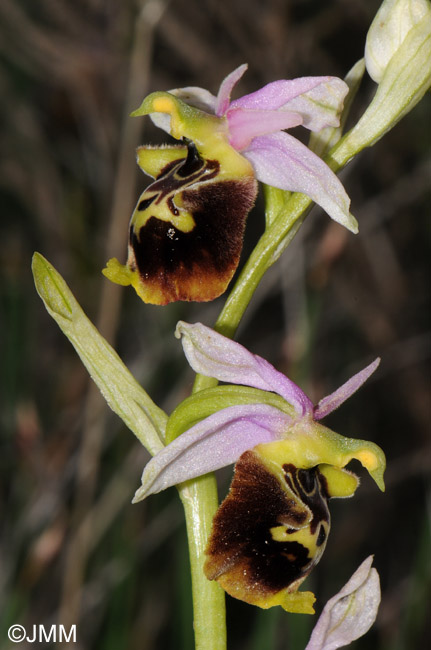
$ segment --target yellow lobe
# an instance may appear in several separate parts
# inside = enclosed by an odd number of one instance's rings
[[[168,164],[185,159],[187,155],[187,145],[176,145],[174,146],[163,146],[159,147],[145,146],[138,147],[136,151],[137,162],[141,170],[153,178],[157,178]]]
[[[126,266],[122,264],[115,258],[111,258],[107,263],[106,267],[102,271],[103,275],[113,282],[119,284],[123,286],[127,286],[133,283],[133,271]]]
[[[275,606],[280,606],[286,611],[291,613],[314,614],[315,612],[313,605],[316,599],[313,593],[308,591],[295,591],[306,577],[298,580],[291,586],[271,595],[266,594],[262,595],[257,589],[255,593],[252,589],[246,593],[241,586],[242,582],[244,569],[241,567],[235,567],[229,572],[218,577],[217,581],[224,590],[231,596],[263,609],[268,609]]]
[[[303,592],[299,591],[291,593],[284,590],[268,598],[262,603],[256,603],[259,607],[266,609],[274,606],[279,605],[286,611],[291,613],[310,614],[314,614],[315,612],[313,605],[316,599],[313,593],[308,591]]]
[[[321,464],[319,467],[319,471],[326,479],[330,498],[344,498],[353,496],[359,485],[359,480],[357,476],[347,470],[335,467],[331,465]]]
[[[116,258],[113,258],[108,261],[106,266],[102,271],[103,275],[114,283],[124,286],[132,285],[138,295],[144,302],[154,304],[165,304],[164,298],[159,289],[150,285],[144,285],[141,281],[139,274],[136,270],[132,270],[129,266],[121,264]]]

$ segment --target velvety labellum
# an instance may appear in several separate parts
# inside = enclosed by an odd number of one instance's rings
[[[318,562],[324,550],[330,526],[330,518],[328,506],[329,493],[326,479],[317,467],[306,470],[288,464],[282,465],[276,473],[256,451],[247,451],[238,460],[229,494],[216,513],[206,553],[205,573],[209,579],[216,579],[229,594],[244,601],[265,608],[280,604],[287,611],[313,613],[314,595],[310,592],[297,592],[298,587]]]
[[[187,155],[171,162],[164,167],[154,182],[141,195],[131,219],[127,267],[131,273],[138,275],[138,282],[132,282],[141,298],[146,302],[157,304],[166,304],[173,301],[206,301],[214,299],[225,290],[237,267],[241,251],[246,217],[254,202],[257,184],[252,176],[234,178],[224,173],[219,161],[202,159],[193,143],[189,143]]]

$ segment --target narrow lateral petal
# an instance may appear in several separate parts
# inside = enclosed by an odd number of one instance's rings
[[[246,385],[277,393],[293,406],[297,415],[302,416],[308,413],[312,413],[313,407],[312,403],[300,388],[283,374],[275,369],[271,364],[262,358],[249,352],[246,348],[199,323],[195,324],[188,324],[181,321],[177,324],[176,335],[178,339],[182,335],[182,342],[185,354],[191,367],[197,372],[229,383]]]
[[[338,648],[348,646],[353,641],[364,635],[375,621],[381,597],[379,575],[372,565],[373,556],[369,556],[360,566],[343,588],[332,598],[326,604],[313,631],[305,650],[334,650]]]
[[[336,409],[361,387],[366,380],[375,372],[380,363],[380,358],[378,358],[365,368],[356,374],[335,391],[321,400],[315,408],[314,413],[314,419],[318,421]]]
[[[334,79],[340,80],[336,78],[327,76],[328,77],[305,77],[289,80],[279,80],[270,83],[256,91],[231,102],[230,107],[258,110],[275,110],[285,106],[295,98],[309,92],[321,86],[321,91],[314,91],[324,96],[325,92],[332,96],[333,90],[331,87]]]
[[[294,127],[302,124],[302,117],[297,113],[286,111],[274,111],[252,110],[237,108],[238,109],[229,110],[227,114],[230,138],[230,143],[236,150],[240,151],[246,148],[256,136],[263,135]]]
[[[231,93],[234,87],[238,82],[248,68],[248,64],[242,64],[227,76],[221,83],[215,104],[215,113],[217,116],[221,116],[225,114],[229,106]]]
[[[292,420],[289,416],[276,408],[265,404],[249,404],[229,407],[209,416],[178,437],[149,461],[144,470],[142,477],[142,486],[137,490],[133,502],[138,502],[150,494],[156,493],[169,487],[236,462],[243,452],[258,444],[270,442],[279,439]]]
[[[308,196],[325,210],[331,218],[355,234],[359,230],[355,219],[349,212],[350,200],[341,182],[325,163],[308,148],[289,134],[282,132],[255,138],[247,149],[241,153],[252,163],[257,179],[267,184],[284,190],[300,192]]]

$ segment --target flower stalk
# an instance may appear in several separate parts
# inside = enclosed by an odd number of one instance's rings
[[[295,193],[291,195],[287,194],[287,201],[271,224],[264,232],[244,266],[215,324],[215,329],[229,338],[234,336],[247,307],[254,293],[267,270],[275,263],[296,235],[312,203],[311,199],[303,194]]]
[[[227,641],[225,606],[225,593],[216,581],[209,581],[204,574],[205,551],[210,533],[213,519],[219,505],[216,476],[212,473],[179,485],[178,490],[183,505],[186,522],[191,572],[195,643],[196,650],[225,650]]]

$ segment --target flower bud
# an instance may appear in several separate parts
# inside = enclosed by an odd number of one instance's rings
[[[379,81],[375,96],[362,117],[349,133],[342,139],[332,154],[333,159],[340,164],[344,164],[365,147],[371,146],[402,119],[422,98],[431,85],[431,8],[428,2],[418,2],[419,10],[407,9],[417,5],[413,2],[388,0],[383,5],[370,29],[367,45],[367,67],[371,76]],[[406,32],[404,21],[406,15],[410,16],[410,29]],[[393,5],[397,9],[392,16],[390,11]]]
[[[368,32],[365,50],[365,60],[368,73],[375,82],[379,83],[391,59],[400,47],[411,29],[425,16],[430,13],[431,7],[428,0],[385,0],[382,4],[373,21]]]

